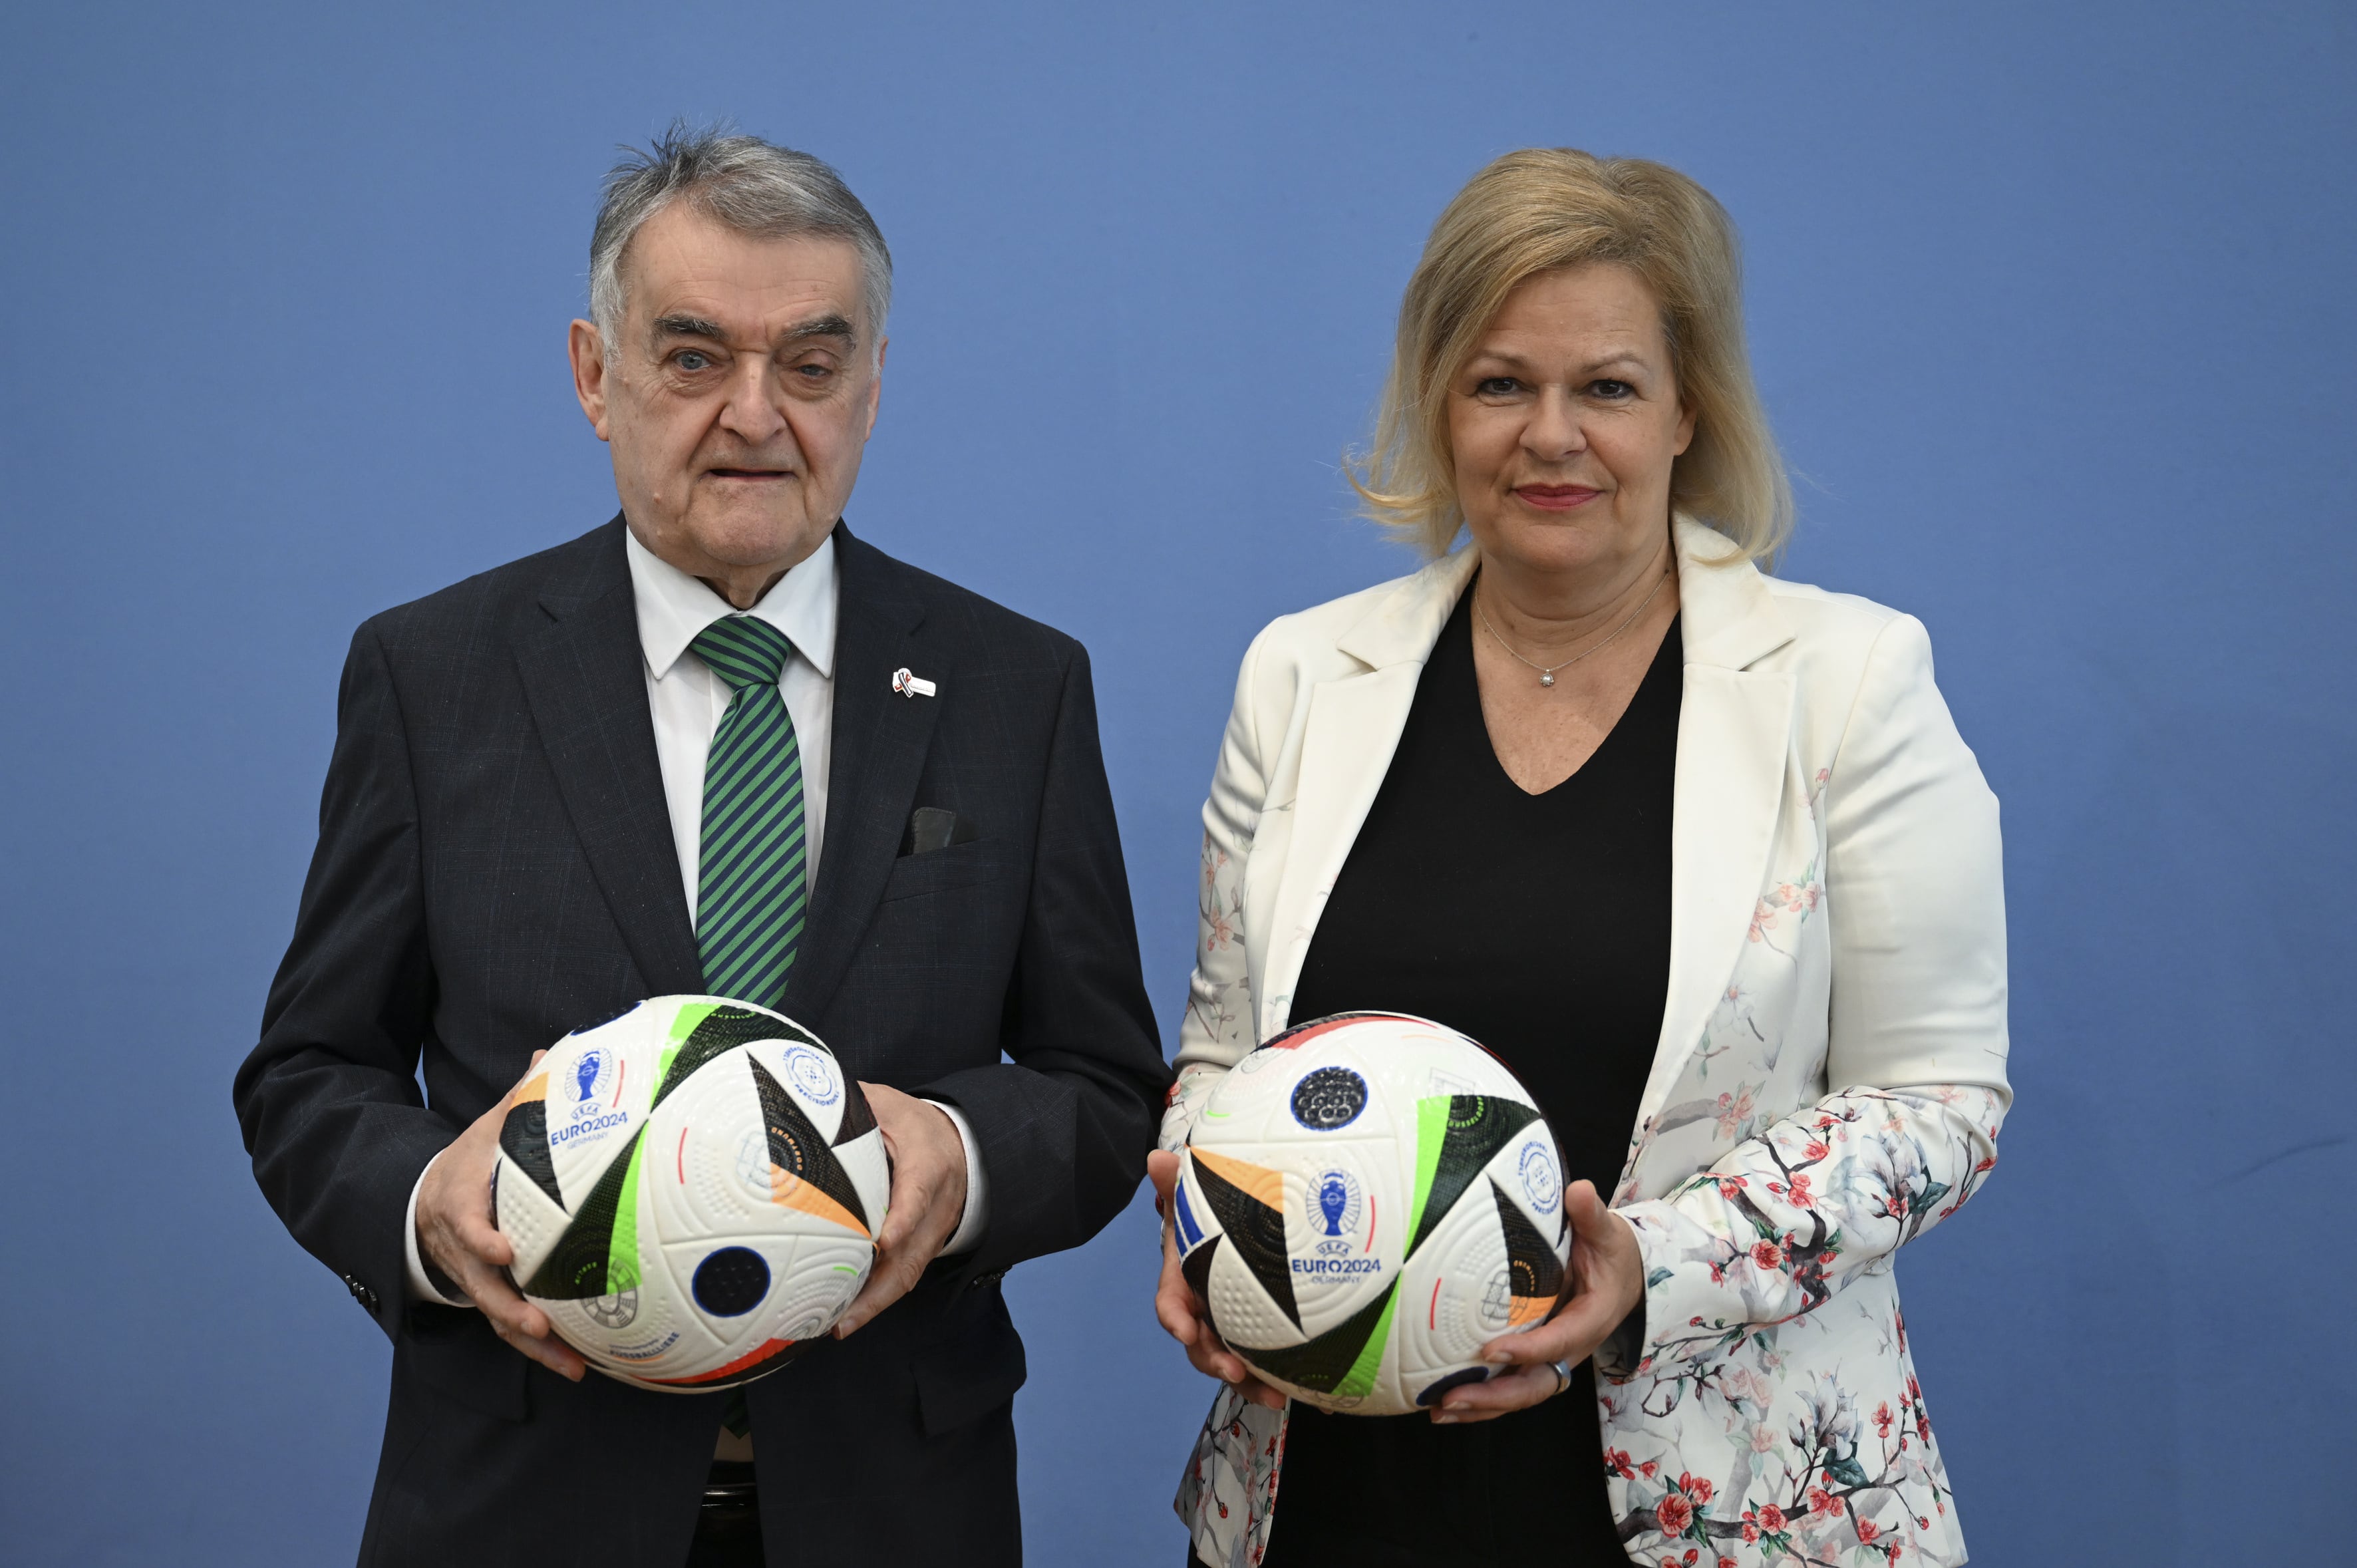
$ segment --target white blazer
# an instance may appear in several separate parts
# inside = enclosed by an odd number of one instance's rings
[[[1663,1023],[1613,1206],[1635,1229],[1648,1275],[1641,1349],[1598,1369],[1609,1498],[1632,1560],[1648,1564],[1776,1562],[1779,1548],[1814,1561],[1961,1563],[1965,1550],[1910,1359],[1891,1270],[1897,1248],[1960,1207],[1991,1169],[2008,1091],[2006,959],[1997,805],[1934,685],[1929,639],[1919,621],[1860,599],[1766,577],[1747,563],[1717,564],[1727,541],[1683,517],[1676,525],[1684,671],[1674,780],[1671,960]],[[1199,949],[1162,1146],[1182,1146],[1211,1086],[1254,1044],[1282,1030],[1321,913],[1391,763],[1425,661],[1478,563],[1469,548],[1408,576],[1273,622],[1247,651],[1204,816]],[[1201,1556],[1223,1568],[1257,1564],[1269,1537],[1283,1457],[1285,1418],[1221,1391],[1177,1499]]]

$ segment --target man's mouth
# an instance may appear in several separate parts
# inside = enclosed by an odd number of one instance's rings
[[[741,467],[716,467],[706,470],[707,476],[728,480],[751,481],[781,480],[793,478],[792,470]]]

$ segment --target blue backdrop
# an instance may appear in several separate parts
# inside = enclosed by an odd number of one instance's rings
[[[1192,939],[1197,811],[1243,646],[1269,617],[1408,568],[1351,517],[1337,463],[1370,413],[1399,292],[1432,217],[1474,167],[1517,145],[1570,145],[1670,160],[1714,188],[1746,231],[1757,364],[1805,508],[1788,573],[1914,610],[1933,630],[1944,690],[2006,807],[2019,1102],[1986,1198],[1909,1254],[1901,1273],[1928,1391],[1979,1563],[2210,1563],[2330,1557],[2356,1363],[2332,1310],[2350,1300],[2348,899],[2357,858],[2344,811],[2357,761],[2346,639],[2357,547],[2350,489],[2357,25],[2344,4],[1815,5],[829,6],[764,5],[10,6],[0,21],[5,360],[0,360],[0,1031],[6,1055],[6,1329],[0,1337],[0,1556],[30,1564],[349,1562],[378,1444],[388,1347],[256,1196],[228,1104],[309,854],[344,642],[367,614],[585,530],[614,510],[607,462],[572,403],[563,354],[601,170],[673,115],[719,116],[834,160],[876,212],[899,263],[884,414],[851,515],[883,547],[1079,635],[1092,647],[1152,989],[1174,1027]],[[1174,1561],[1169,1491],[1209,1391],[1152,1326],[1150,1216],[1141,1204],[1089,1249],[1018,1269],[1008,1287],[1033,1353],[1018,1411],[1032,1560],[1082,1565]]]

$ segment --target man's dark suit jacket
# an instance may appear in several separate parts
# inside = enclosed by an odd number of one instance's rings
[[[343,677],[318,843],[257,1047],[237,1075],[235,1101],[260,1187],[299,1242],[341,1276],[395,1345],[386,1434],[361,1555],[364,1563],[672,1565],[684,1561],[725,1396],[650,1393],[592,1373],[575,1386],[500,1343],[479,1315],[411,1298],[403,1231],[408,1196],[427,1161],[509,1090],[535,1049],[648,996],[703,990],[653,736],[621,521],[375,618],[358,630]],[[1074,640],[881,553],[838,527],[839,603],[828,813],[813,906],[782,1009],[824,1038],[853,1075],[956,1104],[970,1119],[989,1181],[988,1228],[977,1251],[936,1262],[918,1288],[856,1334],[748,1387],[770,1563],[1016,1563],[1019,1553],[1011,1404],[1025,1362],[997,1283],[1010,1263],[1082,1243],[1122,1208],[1138,1179],[1168,1079],[1145,992],[1085,653]],[[954,811],[968,840],[904,854],[914,811]],[[933,697],[895,694],[900,667],[939,683]]]

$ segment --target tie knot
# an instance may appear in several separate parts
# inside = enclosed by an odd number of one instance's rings
[[[711,623],[690,645],[702,660],[733,689],[740,691],[763,684],[776,685],[793,647],[789,637],[767,621],[749,616],[730,616]]]

